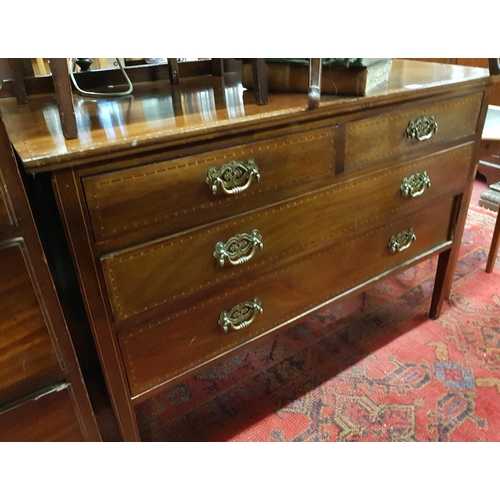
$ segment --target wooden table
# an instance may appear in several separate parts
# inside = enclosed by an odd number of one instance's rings
[[[319,108],[307,110],[307,95],[270,93],[268,106],[256,106],[252,92],[244,92],[236,73],[221,77],[187,78],[174,87],[164,82],[136,86],[133,98],[95,100],[74,96],[79,138],[68,141],[63,137],[54,100],[49,97],[31,98],[27,107],[20,108],[13,102],[0,102],[9,134],[23,168],[37,176],[50,175],[92,331],[123,439],[140,440],[134,406],[268,334],[279,332],[321,307],[439,253],[430,317],[437,318],[450,289],[476,168],[479,146],[491,84],[487,70],[395,59],[388,85],[366,97],[323,96]]]

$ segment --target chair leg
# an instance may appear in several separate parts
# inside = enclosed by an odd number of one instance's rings
[[[12,70],[13,76],[13,84],[16,100],[18,104],[27,104],[27,97],[26,90],[24,82],[24,71],[23,60],[20,58],[9,58],[9,63]]]
[[[179,83],[179,71],[177,58],[169,58],[167,59],[168,63],[168,67],[170,83],[174,85],[180,84]]]
[[[311,58],[309,64],[309,77],[308,100],[308,109],[313,109],[318,108],[320,104],[321,92],[322,64],[321,58]]]
[[[221,58],[212,58],[211,61],[211,65],[212,75],[215,76],[219,76],[217,77],[223,76],[224,72],[224,60]]]
[[[264,105],[268,103],[268,91],[267,72],[267,68],[266,63],[264,58],[260,58],[251,60],[254,92],[255,100],[256,104],[260,105]]]
[[[73,99],[72,90],[67,62],[66,58],[50,58],[49,63],[52,74],[52,77],[61,123],[63,133],[66,139],[78,138],[78,134]]]
[[[486,266],[486,273],[492,273],[495,264],[498,251],[500,243],[500,211],[496,220],[494,231],[492,238]]]

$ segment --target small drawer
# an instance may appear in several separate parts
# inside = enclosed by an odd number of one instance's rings
[[[301,257],[329,245],[340,235],[353,235],[380,224],[393,213],[410,211],[448,193],[457,193],[464,187],[474,146],[470,144],[393,168],[299,198],[211,226],[104,256],[100,259],[116,325],[136,315],[220,286],[245,274],[247,278]],[[326,223],[318,224],[318,217]]]
[[[65,383],[53,387],[51,392],[39,395],[25,402],[0,413],[0,442],[71,442],[84,441],[84,438],[76,409],[73,403],[74,397],[71,393],[71,386]]]
[[[11,202],[4,179],[1,169],[0,170],[0,231],[5,230],[11,228],[16,225],[16,220],[13,211]]]
[[[29,257],[23,247],[22,241],[5,247],[0,247],[0,401],[0,405],[4,405],[56,382],[61,379],[61,369],[36,292],[30,269]]]
[[[432,105],[419,107],[406,111],[389,113],[374,117],[351,122],[347,124],[345,164],[344,168],[346,172],[360,168],[372,163],[389,159],[406,153],[421,152],[423,147],[437,143],[442,143],[465,137],[469,137],[476,132],[479,115],[481,109],[483,93],[451,100]]]
[[[99,242],[120,235],[132,233],[138,238],[152,237],[156,234],[169,234],[240,213],[304,192],[304,184],[312,180],[333,177],[334,167],[334,142],[335,126],[330,126],[315,130],[283,136],[268,140],[145,166],[84,178],[83,184],[95,238]]]
[[[451,196],[430,207],[353,237],[339,238],[332,246],[251,280],[243,279],[236,285],[219,293],[208,294],[185,309],[164,318],[158,318],[147,326],[118,334],[132,396],[135,397],[170,382],[211,361],[325,304],[333,298],[343,293],[399,267],[431,251],[445,248],[449,243],[449,226],[453,200]]]

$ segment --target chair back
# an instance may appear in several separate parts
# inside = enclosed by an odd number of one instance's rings
[[[490,75],[500,75],[500,62],[499,58],[489,58],[488,61],[489,65],[489,69]]]

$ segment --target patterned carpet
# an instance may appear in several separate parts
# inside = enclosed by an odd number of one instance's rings
[[[397,276],[385,280],[359,296],[335,304],[287,331],[268,339],[143,403],[136,408],[143,441],[496,441],[500,440],[500,267],[491,276],[483,272],[495,219],[493,212],[471,205],[450,302],[444,305],[440,320],[432,321],[427,317],[437,259],[424,263]]]

